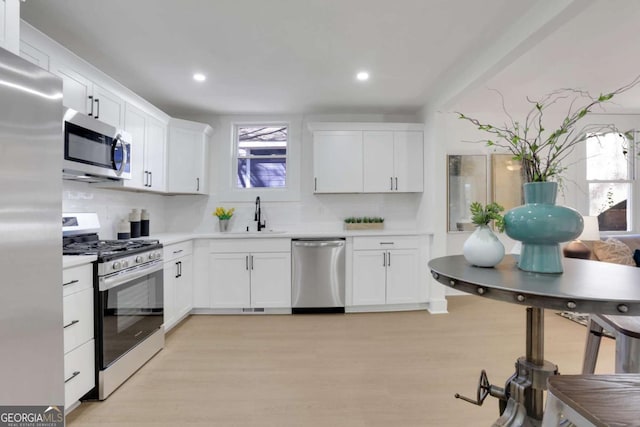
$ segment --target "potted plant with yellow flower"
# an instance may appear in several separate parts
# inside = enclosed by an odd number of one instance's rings
[[[226,209],[223,207],[217,207],[213,215],[217,216],[219,220],[219,229],[222,233],[228,231],[230,219],[232,218],[235,208]]]

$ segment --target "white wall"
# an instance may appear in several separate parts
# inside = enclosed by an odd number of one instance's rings
[[[99,188],[92,184],[72,181],[63,181],[62,206],[64,212],[97,212],[101,227],[99,234],[101,239],[115,239],[117,235],[116,227],[118,222],[125,217],[128,221],[128,214],[133,208],[142,209],[147,209],[150,215],[150,229],[152,234],[165,231],[165,197],[161,195],[130,192]]]
[[[300,189],[285,201],[278,201],[266,190],[255,193],[261,197],[262,210],[266,218],[268,228],[288,230],[320,230],[337,231],[343,228],[343,219],[348,216],[384,216],[386,229],[415,229],[418,225],[418,210],[423,194],[313,194],[312,135],[306,123],[320,121],[401,122],[419,122],[415,116],[351,115],[317,115],[313,116],[289,115],[285,116],[238,116],[192,117],[188,119],[209,123],[215,129],[211,140],[210,177],[210,197],[188,196],[166,197],[167,231],[193,231],[206,233],[217,231],[217,219],[211,214],[217,206],[236,207],[236,213],[231,223],[232,230],[244,230],[247,225],[255,227],[253,220],[255,195],[247,201],[232,201],[225,187],[230,170],[219,165],[231,161],[232,123],[244,121],[287,121],[291,125],[290,144],[297,144],[300,160]]]

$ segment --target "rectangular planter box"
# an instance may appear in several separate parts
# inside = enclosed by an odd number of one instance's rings
[[[379,230],[384,229],[384,223],[345,223],[345,229],[348,230]]]

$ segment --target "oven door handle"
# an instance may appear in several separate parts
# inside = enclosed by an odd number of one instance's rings
[[[117,273],[111,276],[99,277],[99,291],[105,291],[127,283],[131,281],[159,271],[163,270],[163,260],[155,260],[147,266],[130,271],[125,271]]]

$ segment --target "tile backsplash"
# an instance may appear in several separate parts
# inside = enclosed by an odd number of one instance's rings
[[[99,188],[92,184],[72,181],[63,181],[62,208],[64,212],[97,212],[101,225],[100,238],[107,239],[115,239],[117,235],[117,223],[124,218],[128,219],[129,212],[134,208],[147,210],[150,215],[150,226],[151,234],[165,231],[165,196],[148,193],[123,191]]]

